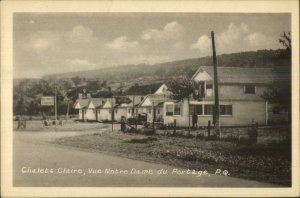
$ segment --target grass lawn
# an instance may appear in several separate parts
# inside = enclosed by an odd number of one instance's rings
[[[231,176],[265,182],[279,184],[285,186],[291,186],[291,159],[290,154],[291,150],[289,142],[252,145],[242,145],[237,143],[225,141],[208,141],[192,138],[186,138],[163,136],[159,135],[153,136],[148,136],[137,134],[124,134],[120,132],[111,132],[107,129],[102,129],[102,132],[98,132],[91,135],[84,135],[57,139],[55,143],[66,146],[76,147],[93,151],[102,152],[129,158],[172,165],[178,167],[200,170],[207,170],[213,174],[217,169],[228,170]]]

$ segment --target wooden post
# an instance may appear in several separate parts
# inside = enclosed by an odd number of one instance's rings
[[[112,127],[112,132],[113,130],[114,115],[114,111],[113,98],[111,100],[111,107],[112,113],[111,111],[112,115],[111,113]]]
[[[135,107],[134,109],[135,103],[135,98],[133,95],[133,103],[132,114],[134,118],[134,123],[135,121],[134,125],[135,123],[135,129],[137,132],[137,114],[135,112]]]
[[[154,110],[155,112],[154,106],[154,102],[152,102],[152,125],[154,130],[155,115],[153,114],[155,113]]]
[[[188,96],[188,122],[189,120],[188,127],[188,132],[190,135],[190,116],[191,118],[190,111],[190,99]]]
[[[174,119],[174,124],[173,128],[174,126],[173,131],[174,136],[176,133],[176,119]]]
[[[211,123],[210,119],[208,122],[208,129],[207,127],[208,131],[208,137],[210,137]]]
[[[256,122],[255,129],[254,140],[255,144],[257,144],[258,138],[258,122]]]
[[[57,98],[56,93],[54,97],[55,109],[55,122],[57,119]]]
[[[216,132],[220,138],[220,136],[219,113],[219,100],[218,83],[218,79],[217,66],[217,62],[215,46],[214,33],[215,32],[211,31],[212,42],[213,56],[214,75],[214,94],[215,98],[214,113],[214,123]]]

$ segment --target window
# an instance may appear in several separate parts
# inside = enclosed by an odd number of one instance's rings
[[[94,108],[93,110],[93,114],[95,114],[96,113]]]
[[[180,104],[175,104],[174,107],[174,115],[181,115],[181,104],[179,103]]]
[[[253,85],[245,85],[245,93],[248,94],[255,94],[255,86]]]
[[[129,115],[131,111],[129,108],[128,111]]]
[[[157,114],[160,114],[160,109],[157,109]]]
[[[117,114],[118,113],[118,109],[115,109],[115,113]]]
[[[200,99],[201,98],[205,97],[205,86],[204,88],[205,82],[199,82],[198,85],[198,89],[194,91],[196,92],[193,94],[198,98]]]
[[[204,105],[204,114],[207,115],[213,115],[214,109],[214,105]]]
[[[112,109],[109,109],[109,113],[111,114],[112,113]]]
[[[211,84],[206,84],[206,95],[208,96],[212,96],[213,94],[213,85]]]
[[[167,104],[166,107],[166,116],[173,116],[173,104]]]
[[[203,114],[202,111],[203,111],[202,108],[202,104],[199,104],[195,105],[191,105],[189,106],[190,110],[190,115],[194,115],[194,113],[197,115],[202,115]]]
[[[148,113],[151,114],[152,109],[150,108],[149,107]]]
[[[204,85],[205,83],[204,82],[200,82],[199,85],[199,97],[201,98],[205,97],[205,89]]]
[[[220,105],[220,115],[232,115],[232,105]]]

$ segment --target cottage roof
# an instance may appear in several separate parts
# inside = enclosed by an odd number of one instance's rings
[[[161,87],[163,83],[153,83],[155,84],[139,85],[135,85],[129,88],[126,92],[127,95],[145,95],[154,93]]]
[[[148,94],[140,104],[140,106],[152,106],[152,102],[154,106],[156,106],[162,103],[162,102],[171,101],[171,100],[167,95],[159,94],[160,95],[156,94],[149,94],[149,96]]]
[[[277,76],[273,73],[273,68],[269,68],[245,67],[222,67],[218,66],[218,81],[219,83],[228,84],[232,84],[230,83],[237,84],[272,84]],[[210,75],[213,80],[214,76],[214,71],[212,66],[200,66],[192,78],[193,79],[194,79],[200,74],[204,72],[205,72]]]
[[[86,98],[81,98],[77,99],[74,105],[75,110],[76,109],[80,109],[85,108],[88,106],[90,99]]]
[[[101,107],[103,107],[101,106],[105,104],[104,103],[106,100],[106,98],[91,98],[89,102],[90,103],[88,104],[93,103],[94,107],[98,108]]]
[[[104,105],[102,107],[103,109],[107,109],[112,108],[113,105],[115,108],[116,104],[116,99],[114,98],[106,98]]]

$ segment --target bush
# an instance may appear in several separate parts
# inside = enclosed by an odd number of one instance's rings
[[[126,142],[129,143],[147,143],[155,141],[158,141],[158,139],[154,137],[146,137],[148,138],[144,138],[140,139],[134,138]]]
[[[143,128],[142,133],[146,135],[154,135],[156,133],[155,129],[151,128]]]

